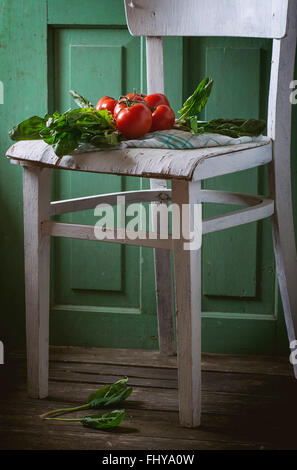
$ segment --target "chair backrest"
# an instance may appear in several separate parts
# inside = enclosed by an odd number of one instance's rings
[[[278,135],[283,144],[283,150],[286,141],[286,153],[290,152],[291,115],[290,90],[290,82],[293,80],[297,31],[297,0],[124,0],[128,28],[131,34],[137,36],[146,36],[147,80],[147,93],[164,92],[163,41],[162,36],[226,36],[249,37],[261,37],[273,39],[273,45],[269,97],[267,133],[273,140]]]
[[[282,38],[286,35],[288,0],[125,0],[128,27],[131,34],[137,36],[230,36],[276,38]]]

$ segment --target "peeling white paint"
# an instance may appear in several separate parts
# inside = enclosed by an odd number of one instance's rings
[[[2,81],[0,81],[0,104],[4,104],[4,85]]]

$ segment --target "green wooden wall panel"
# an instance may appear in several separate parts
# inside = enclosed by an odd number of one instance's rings
[[[140,88],[140,38],[132,38],[126,29],[104,28],[51,28],[51,35],[53,39],[53,58],[54,106],[58,105],[64,110],[74,106],[73,101],[68,92],[71,85],[79,87],[82,94],[85,93],[94,104],[103,95],[108,93],[115,95],[129,92],[131,87]]]
[[[141,313],[141,272],[140,251],[135,247],[125,247],[115,244],[100,243],[77,240],[56,240],[55,245],[52,304],[54,312],[61,312],[56,315],[56,328],[64,330],[66,319],[63,311],[80,313],[85,319],[85,312],[91,309],[97,320],[97,330],[102,329],[101,320],[102,309],[106,308],[106,318],[111,318],[122,308],[121,323],[127,321],[137,308]],[[140,39],[133,39],[127,31],[119,28],[111,29],[107,28],[84,28],[78,29],[66,28],[52,29],[53,64],[54,100],[54,107],[58,109],[66,109],[74,105],[68,93],[68,89],[74,89],[86,96],[94,103],[102,96],[107,94],[118,96],[135,87],[140,88],[140,68],[137,60],[140,56]],[[55,179],[56,198],[77,197],[139,188],[138,179],[124,179],[117,176],[89,174],[74,172],[57,172]],[[98,219],[91,210],[62,216],[61,220],[90,224],[94,224]],[[82,337],[90,335],[90,323],[83,321]],[[110,337],[112,343],[117,340]]]
[[[101,96],[103,93],[108,96],[120,96],[123,89],[123,46],[117,45],[77,45],[75,44],[70,46],[70,63],[71,85],[75,90],[79,90],[82,95],[92,94]]]
[[[108,243],[104,243],[88,242],[83,242],[79,240],[73,240],[71,244],[71,288],[79,290],[93,290],[114,292],[115,291],[122,291],[122,274],[123,270],[122,259],[122,254],[123,248],[120,246],[112,246]]]
[[[98,243],[90,241],[78,240],[73,239],[71,242],[71,285],[72,289],[88,290],[117,291],[121,291],[123,286],[122,283],[123,259],[122,255],[124,247],[120,245],[112,245],[109,243]],[[73,172],[71,175],[71,184],[72,192],[79,193],[78,197],[95,194],[122,191],[122,181],[121,177],[112,178],[94,174],[88,175]],[[94,210],[78,213],[73,213],[70,220],[74,223],[80,223],[93,225],[100,219],[94,216]]]
[[[115,311],[93,312],[81,309],[78,311],[72,309],[67,310],[62,308],[52,310],[51,314],[50,323],[51,328],[50,343],[57,345],[73,345],[93,347],[104,347],[125,348],[148,349],[158,349],[158,336],[157,325],[151,314],[127,313],[120,313]],[[55,327],[59,323],[59,328]]]
[[[205,236],[203,240],[203,293],[205,296],[232,297],[247,297],[252,298],[256,297],[257,287],[257,223],[252,223],[233,229],[229,229]],[[257,175],[253,169],[248,172],[232,175],[227,175],[206,183],[207,189],[213,189],[217,190],[223,188],[227,191],[240,191],[244,193],[257,193]],[[240,206],[220,205],[210,204],[204,212],[206,217],[214,217],[233,210],[242,209]]]
[[[58,25],[107,25],[126,26],[124,7],[124,0],[88,0],[84,2],[80,0],[48,0],[48,23]]]
[[[0,231],[0,256],[1,262],[0,279],[1,291],[0,338],[4,344],[5,355],[9,352],[8,348],[25,343],[24,286],[23,238],[22,195],[22,168],[10,164],[8,159],[3,158],[7,149],[12,143],[8,135],[8,130],[18,122],[34,114],[44,114],[47,109],[47,62],[46,49],[47,45],[46,4],[45,0],[27,0],[23,2],[16,0],[1,0],[0,5],[0,80],[3,84],[4,92],[4,103],[0,105],[0,212],[1,216]]]
[[[104,337],[104,344],[120,345],[129,343],[134,347],[140,347],[138,332],[142,317],[148,315],[155,333],[148,335],[143,347],[157,347],[156,324],[156,305],[154,283],[153,252],[149,250],[106,244],[108,255],[99,253],[100,246],[91,242],[55,240],[55,259],[53,305],[52,312],[55,318],[58,331],[65,329],[68,316],[64,312],[76,312],[74,319],[81,315],[83,319],[89,318],[91,308],[93,315],[97,315],[98,331],[108,331]],[[90,98],[94,102],[101,96],[107,94],[118,96],[134,89],[145,90],[145,48],[143,39],[131,37],[127,31],[116,27],[89,28],[85,26],[77,29],[70,28],[73,20],[69,14],[64,27],[57,29],[52,24],[52,57],[55,63],[53,76],[55,101],[55,108],[66,109],[72,104],[66,92],[70,88],[76,89]],[[124,189],[135,189],[139,187],[138,179],[126,178],[120,188],[113,187],[121,178],[96,175],[73,174],[69,177],[64,171],[56,176],[56,197],[79,196],[83,193],[93,194]],[[166,90],[176,111],[182,103],[182,40],[178,38],[171,38],[165,41],[165,52],[167,56],[165,66],[167,77]],[[108,321],[112,321],[120,308],[124,313],[119,317],[121,323],[133,321],[135,328],[129,331],[129,339],[123,337],[115,327],[111,336]],[[94,223],[91,213],[63,217],[60,219],[86,223]],[[82,338],[88,338],[92,342],[89,321],[83,321]],[[102,261],[108,272],[107,276],[98,278],[98,267]],[[139,308],[141,315],[135,322],[134,308]],[[96,335],[97,345],[101,345],[101,336]],[[109,257],[110,267],[102,260],[102,254],[105,260]],[[120,332],[125,329],[125,325],[119,325]],[[69,263],[72,264],[70,280],[69,273]],[[90,255],[92,249],[92,260],[86,263]],[[76,344],[77,339],[73,332],[73,340]],[[103,177],[104,191],[101,183]],[[175,81],[170,80],[175,75]]]
[[[248,314],[248,320],[256,325],[262,322],[261,314],[273,319],[275,315],[275,304],[274,263],[270,225],[269,220],[209,235],[203,237],[203,294],[202,305],[205,316],[219,312],[227,316],[241,314],[243,321]],[[247,115],[260,117],[266,119],[267,102],[270,67],[271,41],[265,40],[222,38],[184,38],[184,94],[189,94],[195,87],[198,81],[208,74],[214,77],[214,86],[212,94],[201,119]],[[204,187],[208,188],[253,193],[268,194],[266,167],[258,170],[251,170],[204,181]],[[204,208],[204,216],[211,216],[228,208],[209,204]],[[232,95],[237,96],[238,101],[233,100]],[[241,94],[244,106],[239,98]],[[210,344],[207,340],[204,344]]]
[[[205,115],[206,119],[210,119],[222,117],[236,117],[241,118],[250,117],[259,118],[260,90],[260,48],[230,47],[206,47],[205,55],[206,69],[206,74],[212,77],[215,83],[207,106]]]
[[[220,312],[212,312],[211,314],[207,314],[202,317],[202,331],[207,330],[208,333],[202,336],[202,350],[215,354],[218,350],[222,354],[275,354],[276,350],[276,345],[274,340],[276,333],[277,323],[277,319],[266,315],[248,315],[236,314],[230,315]]]
[[[70,65],[70,88],[76,90],[85,96],[100,96],[104,94],[118,96],[122,93],[123,85],[123,47],[119,45],[94,45],[88,43],[83,45],[70,44]],[[122,253],[123,249],[120,245],[114,246],[104,243],[99,243],[77,240],[71,240],[71,276],[73,289],[116,291],[122,291]],[[122,187],[122,181],[120,177],[113,178],[109,176],[97,175],[89,175],[72,172],[70,176],[71,193],[76,194],[80,197],[94,194],[121,191]],[[87,211],[80,214],[74,214],[71,219],[75,223],[94,224],[97,220],[93,211]]]
[[[214,88],[206,110],[205,116],[207,120],[219,117],[258,117],[259,113],[260,77],[260,50],[256,48],[231,48],[207,47],[205,59],[206,63],[206,74],[214,79]],[[257,224],[255,223],[205,236],[204,251],[204,280],[203,291],[205,295],[241,297],[256,297]],[[220,189],[257,194],[257,169],[216,178],[205,183],[205,189]],[[205,217],[212,217],[228,211],[228,205],[217,206],[210,204],[204,209]],[[226,80],[232,73],[232,79]],[[252,75],[248,72],[252,70]]]
[[[122,259],[120,275],[121,289],[112,279],[106,263],[107,255],[99,249],[90,253],[95,258],[90,260],[86,258],[82,269],[83,260],[79,256],[77,262],[78,268],[82,270],[81,277],[77,277],[78,288],[73,288],[72,267],[72,245],[62,238],[59,243],[55,243],[54,250],[55,257],[54,261],[53,278],[52,308],[55,309],[56,305],[68,307],[74,305],[83,312],[87,306],[95,309],[93,311],[101,311],[105,306],[109,312],[123,308],[124,312],[128,313],[128,309],[141,309],[141,303],[140,299],[141,291],[139,268],[140,260],[139,252],[133,247],[127,248],[121,252]],[[104,274],[100,276],[102,267],[107,270],[107,279],[104,281]],[[80,248],[85,255],[89,252],[86,248]],[[111,259],[117,255],[108,253]],[[92,286],[91,276],[95,277],[93,286]],[[89,326],[86,322],[85,328],[88,332]],[[97,242],[92,242],[95,246]],[[60,321],[65,321],[61,317]],[[84,282],[83,277],[87,278]],[[114,245],[110,245],[110,249]]]

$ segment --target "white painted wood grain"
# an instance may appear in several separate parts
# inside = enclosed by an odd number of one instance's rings
[[[275,214],[272,218],[273,237],[277,271],[279,284],[288,334],[289,342],[296,340],[297,336],[297,260],[292,205],[291,174],[290,160],[291,156],[291,104],[289,98],[291,81],[294,77],[294,66],[296,46],[297,26],[297,0],[290,0],[288,16],[288,31],[285,39],[273,41],[272,63],[269,98],[268,123],[268,134],[273,140],[273,162],[269,167],[270,191],[275,200]],[[297,365],[294,365],[294,371],[297,379]]]
[[[286,32],[287,8],[288,0],[168,0],[134,0],[132,9],[129,0],[125,0],[125,8],[128,27],[131,34],[137,36],[223,36],[281,38],[285,36]]]
[[[146,56],[147,78],[147,94],[158,93],[164,93],[164,58],[163,37],[146,37]]]
[[[203,220],[203,234],[210,233],[234,227],[253,222],[269,217],[274,213],[274,202],[272,199],[264,198],[260,202],[252,207],[235,211],[229,213],[214,217]],[[224,201],[216,201],[222,203]]]
[[[207,203],[215,203],[248,206],[248,208],[235,211],[206,219],[203,220],[203,234],[211,233],[229,228],[234,227],[253,222],[269,217],[274,214],[274,201],[273,199],[258,195],[252,195],[225,191],[211,190],[201,190],[199,197],[200,202]]]
[[[203,180],[208,178],[222,175],[257,167],[271,162],[272,158],[272,145],[270,141],[266,145],[251,147],[247,149],[243,149],[239,146],[235,149],[230,149],[229,153],[213,156],[211,153],[202,157],[198,160],[192,176],[192,180]]]
[[[105,194],[96,195],[57,201],[51,201],[50,214],[53,215],[57,215],[65,213],[74,212],[91,209],[93,209],[99,204],[117,205],[118,197],[125,197],[125,203],[128,204],[137,202],[142,203],[155,201],[160,202],[171,199],[171,190],[165,189],[160,190],[148,190],[128,191]]]
[[[50,180],[51,170],[44,168],[23,168],[24,224],[25,279],[26,315],[27,379],[29,396],[35,398],[45,398],[48,394],[48,358],[49,324],[50,250],[50,237],[41,233],[41,221],[49,219],[50,195]]]
[[[169,356],[176,354],[176,349],[174,321],[173,285],[171,259],[171,253],[161,249],[155,248],[154,253],[155,281],[158,318],[159,349],[161,353]],[[157,188],[163,192],[167,190],[167,180],[161,180],[151,179],[150,184],[151,188]],[[152,219],[154,222],[154,215],[158,209],[159,205],[158,203],[156,204],[151,204],[151,213]],[[158,226],[152,226],[153,230],[158,232]],[[162,201],[162,204],[166,204],[166,201]],[[170,194],[171,197],[171,189]]]
[[[199,426],[200,422],[201,408],[201,249],[197,250],[187,251],[183,249],[183,244],[184,240],[182,238],[178,240],[173,240],[174,254],[177,327],[177,333],[178,353],[177,357],[178,369],[179,409],[180,425],[187,427],[194,427]],[[201,182],[190,182],[174,180],[172,183],[172,202],[179,205],[188,204],[199,203]]]
[[[170,251],[159,248],[155,248],[154,252],[155,268],[155,283],[157,304],[158,320],[158,325],[159,347],[160,353],[169,356],[176,355],[176,349],[174,325],[174,307],[173,298],[174,294],[173,289],[173,283],[171,271],[171,255]]]
[[[256,221],[271,216],[274,212],[274,200],[261,196],[230,192],[213,190],[201,190],[199,194],[199,202],[210,203],[216,203],[236,205],[251,206],[247,209],[243,209],[203,220],[203,234],[237,226]],[[51,215],[55,215],[70,212],[78,211],[93,208],[99,203],[114,205],[117,203],[117,197],[120,195],[125,195],[125,192],[106,195],[90,196],[85,198],[81,198],[51,202]],[[146,190],[142,191],[133,191],[129,192],[125,203],[132,202],[147,202],[153,199],[151,194],[156,195],[155,200],[166,198],[171,199],[172,190],[167,190],[162,192],[151,190]],[[80,234],[80,230],[84,230],[85,225],[80,225],[74,229],[73,234]],[[164,276],[168,276],[168,272],[164,268],[164,263],[159,267],[164,270]],[[63,227],[63,225],[57,225],[50,223],[49,227]],[[88,228],[86,233],[89,234],[91,226],[87,226]],[[56,231],[55,231],[56,236],[63,236]],[[154,226],[153,228],[154,232],[158,232]],[[91,239],[97,239],[92,234]],[[68,231],[69,224],[65,225]],[[74,223],[71,227],[75,227]],[[141,246],[137,241],[137,245]]]
[[[162,354],[169,355],[174,355],[176,352],[174,326],[173,287],[171,261],[171,253],[160,249],[154,249],[155,284],[158,318],[158,327],[159,349]],[[164,93],[164,61],[163,38],[157,37],[150,38],[146,37],[146,55],[147,77],[147,94],[158,93]],[[167,180],[157,179],[150,179],[150,185],[151,189],[167,190]],[[151,204],[152,216],[158,208],[158,204]],[[158,231],[158,227],[153,227],[154,230]]]
[[[247,194],[243,193],[225,191],[215,190],[210,190],[200,190],[200,198],[201,202],[210,203],[218,203],[227,204],[248,206],[252,206],[258,204],[266,198],[264,196]]]
[[[119,244],[156,248],[164,250],[172,250],[172,241],[171,236],[165,239],[156,238],[156,234],[153,232],[149,232],[139,231],[139,238],[134,239],[135,232],[127,230],[125,232],[125,238],[121,237],[123,233],[122,229],[111,228],[107,227],[102,230],[102,233],[107,235],[107,237],[100,241],[95,235],[94,226],[90,225],[59,222],[49,220],[45,220],[41,225],[41,231],[43,235],[48,236],[60,237],[77,239],[81,239],[100,242],[101,241]]]
[[[51,146],[41,141],[21,141],[14,144],[9,148],[6,154],[9,158],[20,161],[25,165],[34,163],[49,167],[98,173],[115,174],[130,176],[151,177],[163,179],[181,178],[186,179],[201,179],[258,166],[271,161],[271,153],[270,138],[262,141],[244,144],[195,149],[178,150],[134,148],[118,150],[105,150],[65,156],[60,159],[56,156]]]

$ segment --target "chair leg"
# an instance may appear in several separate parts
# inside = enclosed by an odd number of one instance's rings
[[[169,356],[176,355],[176,350],[174,329],[173,312],[172,283],[170,250],[154,249],[155,277],[155,281],[157,300],[158,323],[159,349],[160,353]]]
[[[200,422],[201,406],[200,402],[201,400],[201,249],[188,250],[184,250],[184,242],[182,238],[174,240],[175,289],[176,293],[177,321],[177,341],[178,349],[177,353],[178,371],[179,401],[179,407],[180,425],[187,427],[194,427],[199,426]],[[199,204],[199,193],[201,186],[200,182],[190,182],[175,180],[172,184],[172,201],[180,207],[181,214],[182,204]],[[202,225],[202,218],[197,222]]]
[[[275,172],[274,162],[269,165],[269,175],[270,191],[274,198],[275,202],[275,214],[271,217],[275,258],[279,285],[281,295],[289,342],[290,344],[297,339],[297,260],[295,240],[291,195],[290,171],[288,170],[286,175],[284,174],[286,170],[285,162],[282,169],[282,174],[279,182],[277,176],[280,172]],[[297,364],[293,365],[295,377],[297,378]]]
[[[50,255],[50,237],[41,235],[41,221],[49,219],[50,199],[50,182],[51,170],[46,168],[32,167],[24,167],[23,176],[24,220],[25,279],[26,313],[27,362],[27,383],[29,396],[35,398],[45,398],[48,394],[48,355],[49,333],[49,297]]]
[[[169,356],[176,354],[176,349],[174,327],[174,319],[173,314],[174,310],[173,303],[172,280],[171,267],[171,255],[170,250],[154,249],[155,279],[156,294],[157,300],[158,324],[159,346],[160,353]],[[151,179],[150,182],[151,189],[160,189],[160,193],[165,187],[167,190],[167,182],[162,180],[157,180]],[[157,204],[152,204],[152,211],[159,205]]]

